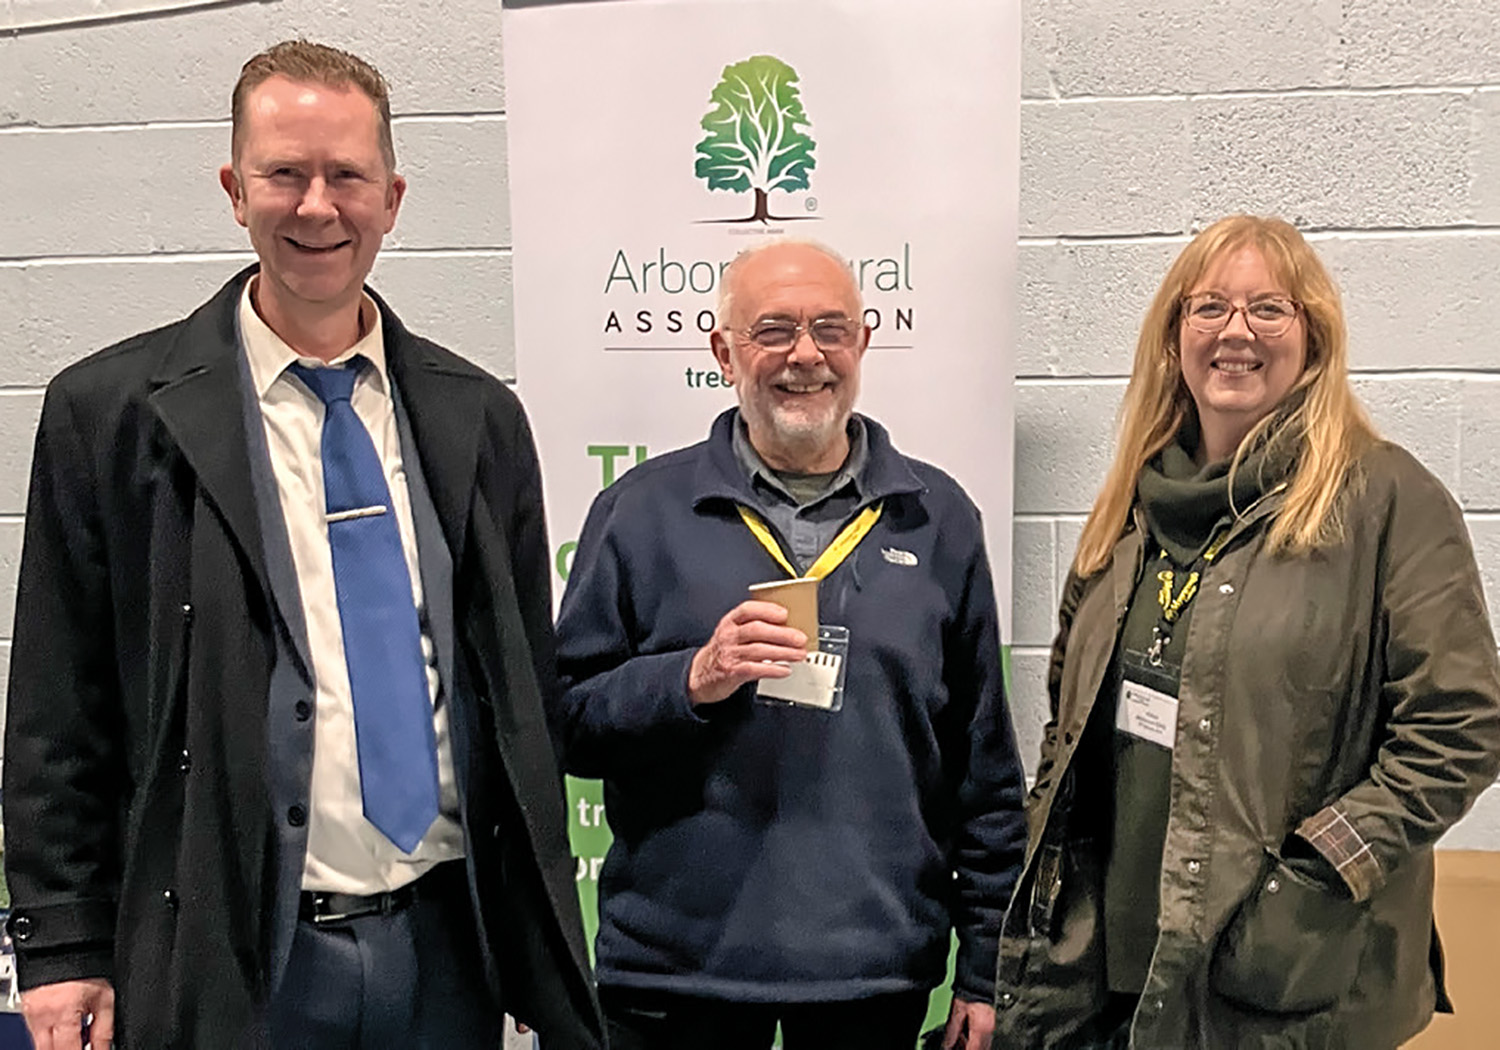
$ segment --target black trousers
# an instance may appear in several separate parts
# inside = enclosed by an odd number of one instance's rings
[[[416,899],[405,908],[388,915],[371,915],[323,925],[298,922],[287,970],[270,1008],[270,1026],[275,1047],[323,1050],[497,1050],[503,1042],[503,1016],[487,990],[463,861],[442,864],[418,881]]]
[[[775,1004],[748,1004],[607,986],[599,990],[611,1050],[767,1050],[773,1043],[778,1022],[781,1027],[784,1050],[914,1050],[930,997],[927,991],[897,993],[849,1001]]]

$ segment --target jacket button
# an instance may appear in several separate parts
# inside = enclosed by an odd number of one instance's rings
[[[492,827],[491,832],[492,838],[498,840],[501,836],[501,826],[497,824]]]
[[[301,804],[295,804],[290,806],[287,812],[287,819],[289,824],[294,827],[301,827],[306,823],[307,815],[306,809]]]
[[[170,909],[175,909],[177,905],[177,897],[172,889],[167,889],[162,892],[162,899],[165,906]]]
[[[1190,874],[1198,874],[1201,869],[1201,863],[1197,860],[1189,860],[1186,865],[1187,869]]]
[[[1266,882],[1266,891],[1270,894],[1274,894],[1278,893],[1281,887],[1278,878],[1272,877]]]
[[[312,711],[311,704],[305,700],[298,700],[294,706],[294,710],[295,718],[299,721],[306,721],[310,718]]]
[[[1233,594],[1235,589],[1233,585],[1229,583],[1220,584],[1219,590],[1221,594],[1228,595]]]
[[[1211,720],[1206,717],[1200,720],[1199,725],[1200,730],[1207,733],[1211,728]]]
[[[1015,997],[1012,993],[1007,991],[1001,994],[998,1000],[998,1005],[1002,1008],[1008,1008],[1014,1005],[1015,1001]]]
[[[179,758],[178,767],[179,772],[185,774],[189,772],[191,768],[190,752],[185,748],[181,753]]]
[[[29,940],[33,933],[33,924],[31,918],[25,914],[13,917],[9,923],[11,936],[17,941],[23,942]]]

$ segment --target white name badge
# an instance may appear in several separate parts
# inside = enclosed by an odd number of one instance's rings
[[[1121,685],[1115,725],[1118,730],[1171,750],[1174,746],[1179,702],[1176,698],[1137,682],[1124,680]]]
[[[802,662],[786,665],[792,673],[786,678],[763,679],[758,683],[757,696],[763,703],[785,703],[837,712],[842,706],[849,645],[849,630],[841,625],[820,625],[817,629],[817,646]]]
[[[776,699],[800,705],[830,710],[834,707],[835,690],[843,657],[837,654],[818,652],[811,652],[803,662],[788,665],[792,673],[786,678],[760,680],[757,692],[759,697]]]

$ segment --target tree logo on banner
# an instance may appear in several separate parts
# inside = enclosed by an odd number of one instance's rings
[[[787,221],[811,216],[785,217],[770,214],[768,193],[809,189],[809,174],[815,167],[815,143],[806,130],[810,125],[801,98],[798,73],[788,64],[773,56],[758,55],[725,67],[721,80],[711,93],[711,107],[700,123],[707,135],[697,145],[696,175],[706,181],[710,190],[754,191],[754,213],[744,218],[718,221],[735,223]]]

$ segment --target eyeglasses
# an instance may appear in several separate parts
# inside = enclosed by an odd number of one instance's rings
[[[824,318],[802,324],[784,320],[769,320],[737,333],[746,337],[756,349],[772,353],[785,353],[793,349],[804,331],[809,335],[817,348],[825,354],[850,352],[858,345],[864,325],[851,320]]]
[[[1235,305],[1222,296],[1212,293],[1200,293],[1183,298],[1183,316],[1187,325],[1197,331],[1212,334],[1222,331],[1229,323],[1235,312],[1243,311],[1247,327],[1257,336],[1274,337],[1282,335],[1291,327],[1302,307],[1297,301],[1286,297],[1272,296],[1257,299],[1241,305]]]

